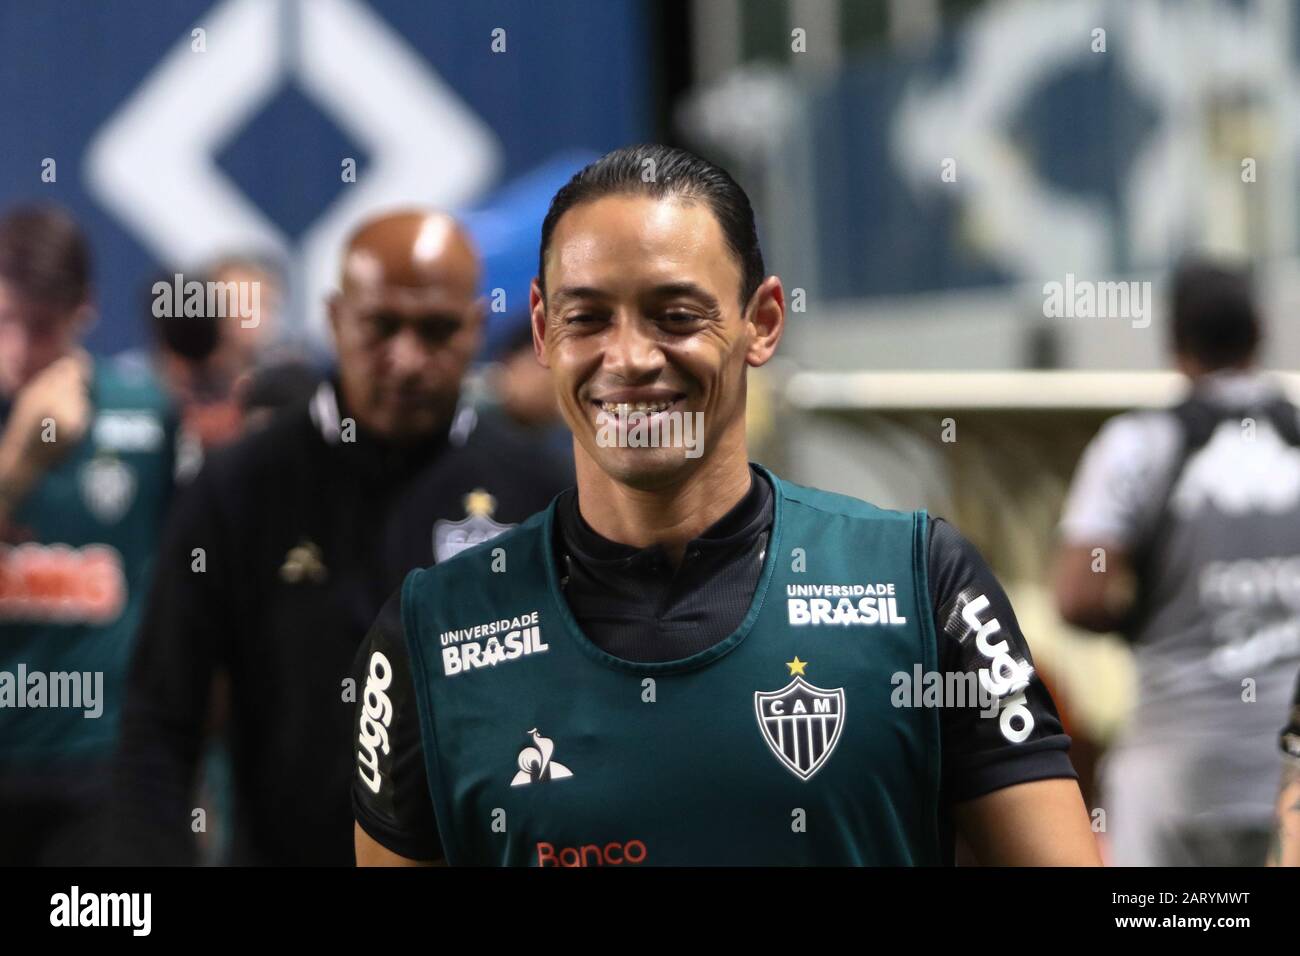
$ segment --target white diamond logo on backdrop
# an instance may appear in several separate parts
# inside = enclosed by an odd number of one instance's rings
[[[1112,267],[1117,235],[1137,262],[1163,262],[1175,238],[1197,228],[1214,173],[1192,144],[1213,136],[1207,111],[1194,107],[1201,90],[1222,86],[1263,103],[1286,103],[1300,84],[1288,43],[1279,41],[1275,10],[1286,5],[1174,4],[1145,0],[1116,4],[1101,0],[1058,0],[1052,3],[1015,2],[983,5],[957,36],[956,67],[937,79],[932,70],[918,71],[910,78],[890,121],[890,152],[896,166],[917,196],[930,197],[938,190],[956,197],[978,227],[968,232],[987,255],[1019,279],[1035,281],[1067,272],[1095,274]],[[1119,186],[1123,208],[1115,213],[1047,179],[1019,141],[1014,129],[1025,103],[1041,86],[1068,68],[1093,69],[1102,57],[1114,58],[1115,75],[1158,114]],[[1278,142],[1276,162],[1290,162],[1300,144],[1300,125],[1276,108],[1267,113],[1270,132]],[[1111,30],[1110,52],[1093,52],[1093,31],[1104,25]],[[959,158],[956,180],[944,183],[939,175],[943,158]],[[1196,62],[1197,86],[1187,82],[1187,63]],[[1087,124],[1076,124],[1075,137],[1088,138]]]
[[[263,0],[224,0],[196,23],[206,31],[206,52],[193,52],[188,32],[94,136],[87,150],[84,173],[88,188],[161,261],[200,262],[236,249],[289,251],[288,238],[215,166],[215,154],[291,79],[372,158],[369,169],[345,189],[301,238],[301,300],[309,310],[309,332],[323,336],[322,302],[333,287],[338,255],[351,227],[374,209],[413,204],[455,208],[478,196],[494,179],[503,158],[499,139],[415,51],[361,0],[314,0],[289,7]],[[344,157],[320,157],[338,171]]]

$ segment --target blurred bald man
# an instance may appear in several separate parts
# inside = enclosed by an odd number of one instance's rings
[[[408,210],[375,218],[358,228],[344,252],[339,290],[327,302],[337,353],[337,373],[319,388],[306,407],[285,411],[260,430],[212,456],[178,505],[162,551],[129,685],[115,777],[118,862],[172,864],[192,862],[212,810],[195,797],[195,779],[215,699],[224,713],[233,777],[233,834],[227,861],[238,864],[352,865],[353,858],[350,798],[352,713],[358,695],[350,667],[370,623],[409,569],[441,561],[502,531],[547,504],[565,484],[535,444],[461,403],[461,382],[479,346],[483,316],[478,255],[462,227],[447,215]]]

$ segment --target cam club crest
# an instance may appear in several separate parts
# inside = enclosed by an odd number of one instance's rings
[[[86,462],[80,470],[79,479],[81,493],[86,506],[97,519],[105,524],[113,524],[119,521],[131,506],[136,490],[136,478],[133,470],[119,459],[109,455],[99,455]]]
[[[467,517],[458,521],[440,520],[433,525],[433,546],[435,561],[440,563],[450,559],[460,552],[488,540],[513,527],[513,525],[497,523],[491,518],[496,506],[496,499],[489,493],[479,487],[466,495],[463,501]]]
[[[808,780],[826,763],[839,740],[845,714],[845,696],[843,688],[828,690],[817,687],[805,680],[803,674],[808,663],[796,658],[786,664],[794,678],[785,687],[775,691],[754,693],[756,715],[763,738],[773,753],[783,765],[802,780]]]

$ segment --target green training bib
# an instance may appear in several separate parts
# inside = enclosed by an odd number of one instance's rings
[[[561,593],[553,546],[555,504],[516,528],[447,562],[409,574],[402,593],[403,618],[415,680],[429,784],[447,861],[457,865],[906,865],[943,863],[938,814],[940,736],[936,709],[892,706],[893,674],[936,670],[936,642],[926,574],[927,515],[884,510],[858,500],[783,482],[764,470],[774,489],[774,522],[752,604],[737,631],[704,652],[674,662],[636,663],[609,656],[583,635]]]

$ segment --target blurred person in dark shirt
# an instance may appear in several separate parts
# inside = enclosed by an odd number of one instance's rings
[[[571,453],[572,435],[564,421],[559,409],[549,371],[539,363],[534,352],[531,327],[527,313],[522,313],[517,317],[518,327],[506,341],[499,355],[490,367],[489,386],[501,412],[516,425],[537,435],[547,449],[562,462],[572,478]]]
[[[238,370],[228,354],[220,349],[223,319],[213,311],[208,310],[205,296],[203,310],[187,314],[181,304],[173,302],[177,274],[185,281],[207,282],[206,275],[187,274],[168,269],[158,273],[148,284],[146,306],[154,353],[148,359],[180,412],[184,445],[180,466],[183,479],[191,477],[206,451],[232,441],[239,435],[241,424],[240,410],[234,400],[233,388]]]
[[[252,307],[249,315],[227,315],[219,325],[219,351],[236,371],[235,390],[240,407],[247,412],[250,408],[266,410],[292,404],[303,397],[303,387],[309,380],[312,390],[323,376],[317,371],[317,356],[285,325],[284,306],[287,294],[287,279],[283,265],[273,256],[244,253],[223,256],[207,267],[206,272],[223,287],[233,287]],[[256,295],[247,294],[255,288]]]
[[[236,288],[244,290],[256,289],[256,296],[246,296],[253,306],[249,315],[227,315],[219,326],[220,350],[228,356],[231,363],[242,375],[277,360],[285,343],[281,317],[285,291],[283,270],[272,257],[249,254],[233,254],[219,258],[203,270],[216,282],[223,284],[233,283]]]
[[[281,279],[271,261],[249,256],[229,256],[199,274],[166,270],[150,281],[147,308],[155,351],[149,360],[181,412],[184,429],[180,477],[188,480],[199,467],[205,454],[238,438],[250,425],[262,423],[273,410],[305,402],[323,377],[304,350],[278,339]],[[196,282],[204,289],[202,308],[160,307],[174,298],[178,275],[181,290]],[[207,288],[211,283],[215,287],[210,298]],[[239,312],[247,305],[249,316]]]
[[[226,686],[234,811],[230,861],[245,864],[352,864],[350,715],[358,694],[349,669],[370,622],[409,568],[441,561],[543,508],[564,485],[537,447],[462,403],[461,382],[479,344],[483,314],[477,254],[460,225],[444,215],[415,211],[375,217],[353,235],[344,254],[340,288],[328,305],[338,356],[337,373],[300,406],[283,411],[233,445],[213,453],[177,506],[164,544],[128,692],[116,779],[117,859],[134,863],[186,863],[195,859],[195,833],[205,827],[208,809],[195,803],[194,786],[214,684]]]
[[[172,485],[175,421],[162,390],[148,370],[90,357],[79,344],[95,318],[89,245],[76,222],[57,207],[33,206],[13,209],[0,220],[0,865],[80,865],[102,861],[109,761],[116,736],[126,669]]]

